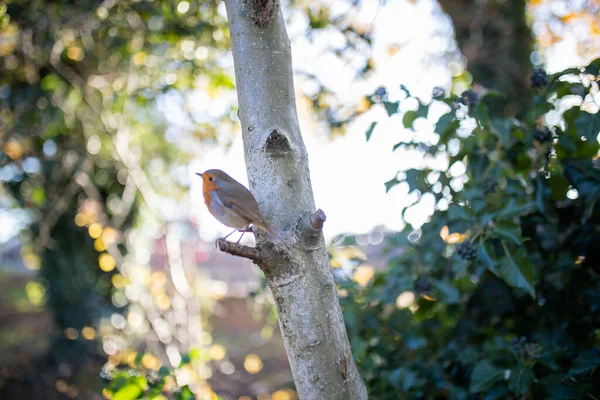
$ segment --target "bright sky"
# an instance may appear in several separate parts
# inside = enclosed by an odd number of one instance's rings
[[[398,116],[390,119],[382,108],[366,114],[353,124],[344,136],[331,140],[323,126],[299,100],[301,127],[309,156],[310,168],[316,205],[324,210],[328,217],[325,227],[325,237],[329,240],[341,233],[367,233],[380,224],[392,230],[402,229],[404,225],[400,215],[403,208],[415,200],[407,195],[407,186],[399,185],[386,194],[384,183],[394,177],[396,171],[423,165],[419,153],[397,151],[392,154],[392,146],[401,140],[410,138],[414,134],[403,129]],[[446,61],[434,55],[447,51],[453,45],[452,30],[449,20],[443,15],[434,1],[420,1],[415,4],[399,1],[381,5],[376,1],[366,1],[358,16],[362,22],[371,23],[375,29],[373,52],[376,74],[367,82],[358,82],[353,68],[332,56],[322,56],[324,44],[330,43],[325,37],[315,39],[316,46],[305,39],[303,33],[303,21],[292,22],[288,28],[292,42],[294,69],[312,72],[340,97],[353,101],[383,84],[390,89],[390,99],[395,100],[401,93],[399,87],[402,82],[414,93],[423,98],[429,97],[434,86],[449,87],[450,79]],[[206,147],[199,158],[191,163],[188,171],[192,184],[190,192],[192,215],[199,223],[200,236],[208,240],[232,231],[215,220],[209,213],[203,203],[201,191],[201,180],[193,174],[212,168],[222,169],[247,186],[241,135],[237,135],[228,149],[221,146]],[[414,208],[407,219],[415,225],[423,224],[433,208],[433,198],[425,197],[422,204]],[[434,136],[432,126],[423,119],[418,136],[426,138]],[[370,141],[365,141],[365,132],[373,120],[380,121]],[[400,45],[402,50],[390,56],[389,49],[393,45]],[[336,2],[331,9],[343,12],[344,2]],[[296,90],[300,94],[302,81],[296,77]]]

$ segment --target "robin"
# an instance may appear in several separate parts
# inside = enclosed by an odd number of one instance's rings
[[[203,195],[206,206],[212,215],[220,222],[227,226],[236,228],[233,232],[229,233],[224,239],[228,237],[237,230],[243,232],[237,242],[239,243],[244,234],[250,231],[248,226],[253,225],[267,231],[281,242],[288,247],[282,239],[276,234],[271,226],[261,213],[257,202],[253,194],[245,187],[222,170],[215,169],[211,169],[201,173],[197,173],[203,180]]]

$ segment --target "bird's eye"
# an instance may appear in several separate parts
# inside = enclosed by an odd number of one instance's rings
[[[208,179],[209,181],[213,181],[215,179],[213,177],[209,177]]]

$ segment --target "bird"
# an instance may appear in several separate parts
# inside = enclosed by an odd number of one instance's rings
[[[254,196],[247,188],[223,171],[218,169],[210,169],[202,173],[195,173],[203,179],[203,193],[204,201],[209,211],[218,221],[227,226],[236,229],[223,238],[225,239],[238,230],[243,233],[236,243],[239,243],[244,234],[250,231],[248,226],[253,225],[266,231],[272,235],[289,248],[285,243],[275,232],[271,225],[261,213],[257,202]]]

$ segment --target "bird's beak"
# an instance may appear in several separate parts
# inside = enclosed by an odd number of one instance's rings
[[[196,175],[200,176],[202,179],[203,175],[202,173],[201,173],[196,173]]]

